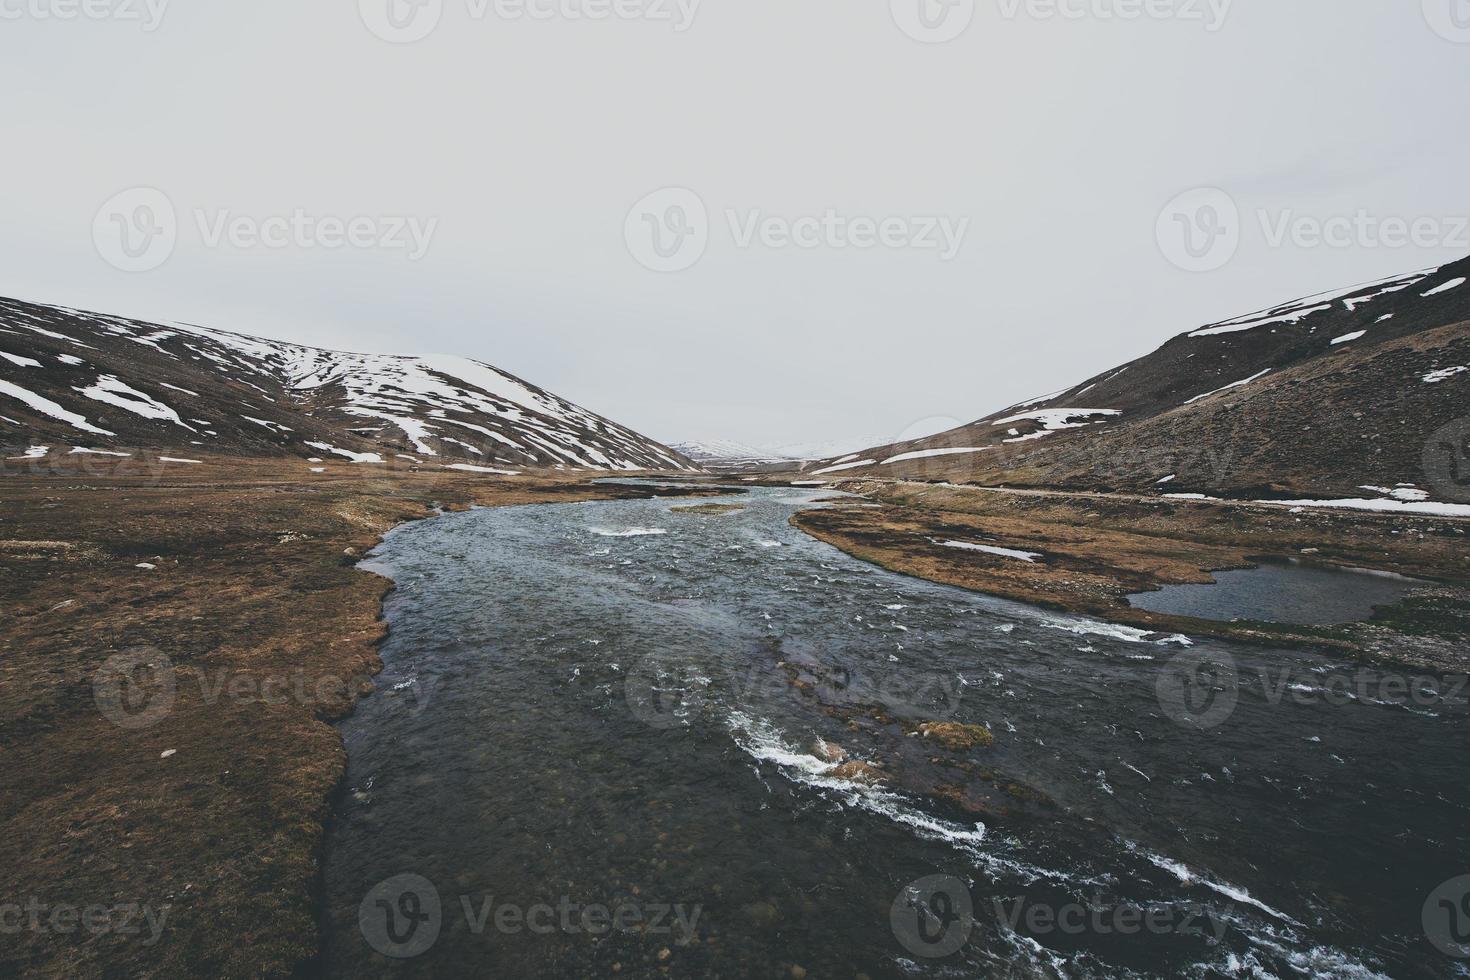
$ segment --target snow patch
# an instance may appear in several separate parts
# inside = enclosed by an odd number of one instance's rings
[[[813,475],[818,475],[828,473],[875,465],[875,460],[871,459],[866,459],[839,465],[835,465],[826,467],[812,471]]]
[[[52,418],[66,423],[79,430],[112,437],[115,433],[90,424],[84,417],[68,410],[56,403],[24,388],[6,381],[0,380],[0,395],[6,395],[22,402],[35,411]]]
[[[1467,277],[1459,277],[1421,294],[1425,298],[1434,296],[1462,286],[1467,282]]]
[[[998,556],[1016,559],[1030,563],[1035,563],[1036,559],[1041,558],[1041,553],[1036,553],[1000,547],[953,540],[933,542],[945,547],[981,552]]]
[[[464,463],[448,464],[443,467],[447,469],[469,472],[511,476],[520,475],[520,471],[514,471],[492,468]]]
[[[1290,506],[1400,513],[1450,517],[1470,517],[1470,504],[1459,504],[1428,501],[1410,501],[1380,498],[1349,498],[1321,500],[1262,500],[1257,503]]]
[[[910,460],[960,454],[966,454],[982,452],[995,447],[981,447],[977,448],[950,448],[922,450],[903,453],[883,460],[881,466]]]
[[[1268,368],[1248,378],[1228,384],[1220,388],[1196,396],[1187,400],[1183,404],[1188,405],[1222,392],[1247,385],[1269,373],[1272,369]]]

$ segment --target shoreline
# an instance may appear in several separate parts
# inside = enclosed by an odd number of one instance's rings
[[[444,510],[648,496],[653,488],[590,482],[607,474],[539,473],[508,479],[329,462],[318,475],[298,459],[225,459],[151,475],[87,460],[85,466],[12,476],[0,489],[8,525],[0,530],[7,632],[0,644],[0,737],[11,762],[0,775],[0,859],[7,891],[58,908],[148,909],[160,923],[159,933],[25,931],[0,952],[0,967],[37,976],[100,977],[110,970],[153,975],[292,975],[321,968],[320,877],[332,801],[346,773],[346,751],[335,723],[351,714],[383,667],[379,651],[389,629],[382,605],[397,584],[357,564],[392,529]],[[137,689],[114,667],[119,656],[154,672]],[[659,496],[709,495],[706,489],[657,488]]]
[[[857,558],[903,574],[1138,629],[1319,650],[1370,664],[1451,673],[1470,672],[1464,640],[1470,633],[1470,569],[1465,552],[1466,521],[1434,516],[1300,513],[1287,510],[1235,507],[1224,501],[1208,503],[1060,492],[1007,494],[991,488],[854,480],[833,482],[828,488],[861,495],[864,505],[833,506],[792,515],[793,526]],[[1153,612],[1129,605],[1125,596],[1166,586],[1212,583],[1214,572],[1258,567],[1263,559],[1309,560],[1326,565],[1408,575],[1432,583],[1362,622],[1329,626],[1299,626],[1247,621],[1216,621]],[[1038,561],[1018,562],[999,555],[977,555],[939,547],[940,537],[980,537],[1002,551],[1034,553]]]

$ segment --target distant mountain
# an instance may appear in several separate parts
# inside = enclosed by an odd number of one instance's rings
[[[725,469],[738,468],[785,467],[791,464],[828,457],[853,446],[865,444],[863,439],[812,443],[798,443],[764,447],[757,447],[729,440],[712,440],[672,443],[670,447],[701,465]]]
[[[701,464],[716,463],[770,462],[788,461],[792,459],[741,443],[728,440],[707,440],[696,442],[672,442],[669,447],[691,460]]]
[[[939,435],[825,458],[804,468],[808,473],[830,476],[881,477],[1042,487],[1160,489],[1228,495],[1326,493],[1362,496],[1363,487],[1392,489],[1423,482],[1425,443],[1444,426],[1470,414],[1470,258],[1446,266],[1308,297],[1182,333],[1152,353],[1052,395],[1015,405]]]
[[[489,469],[533,466],[635,471],[697,469],[691,461],[664,446],[492,366],[462,357],[374,355],[337,352],[184,324],[166,325],[0,298],[0,441],[19,450],[130,452],[138,448],[261,456],[288,455],[373,461],[402,456],[423,462],[464,463]]]

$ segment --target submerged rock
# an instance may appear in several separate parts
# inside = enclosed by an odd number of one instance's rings
[[[977,747],[988,747],[993,744],[994,739],[992,733],[985,726],[950,722],[930,722],[919,725],[918,731],[924,738],[932,738],[946,748],[955,751],[964,751]]]
[[[814,750],[815,756],[823,761],[830,763],[840,763],[845,761],[849,755],[840,745],[818,738]]]
[[[852,760],[838,766],[826,774],[831,777],[868,785],[878,784],[886,780],[886,775],[874,764],[858,760]]]

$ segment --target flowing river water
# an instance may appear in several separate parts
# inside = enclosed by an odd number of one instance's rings
[[[324,971],[334,976],[612,977],[1452,977],[1470,972],[1434,946],[1457,938],[1456,896],[1438,920],[1432,891],[1470,869],[1467,695],[1446,682],[1412,681],[1305,653],[1142,633],[897,575],[853,559],[788,525],[818,494],[755,487],[724,515],[675,512],[699,499],[653,499],[472,510],[406,525],[388,535],[370,566],[394,579],[379,691],[341,725],[351,760],[329,837],[325,867]],[[995,743],[951,750],[915,730],[930,721],[987,725]]]

